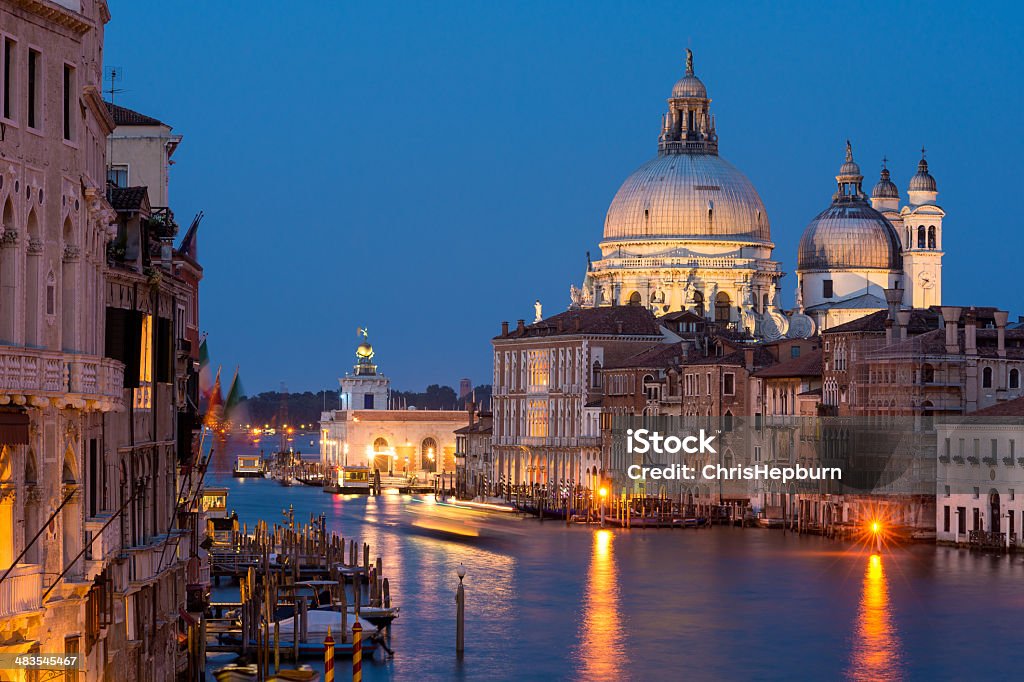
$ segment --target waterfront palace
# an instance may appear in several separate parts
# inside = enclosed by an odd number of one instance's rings
[[[984,410],[1021,416],[1024,326],[994,307],[942,305],[943,210],[937,203],[938,189],[923,153],[903,195],[886,167],[868,195],[850,142],[843,149],[832,200],[808,224],[796,250],[796,307],[783,309],[769,220],[759,195],[747,177],[718,155],[718,131],[705,84],[697,77],[689,50],[684,75],[671,89],[655,156],[628,177],[612,200],[604,222],[600,259],[589,263],[581,286],[571,286],[569,310],[512,326],[505,321],[493,341],[493,414],[466,432],[491,431],[489,449],[477,438],[463,440],[460,479],[502,495],[508,484],[546,487],[607,485],[618,493],[644,489],[624,473],[631,460],[614,447],[610,432],[616,416],[710,416],[796,426],[798,417],[901,418],[912,432],[916,456],[938,458],[935,421]],[[958,522],[968,530],[1015,534],[1024,522],[1024,504],[1014,490],[1009,468],[1016,465],[1015,437],[1005,434],[984,442],[986,471],[970,473],[939,466],[936,475],[964,480],[987,479],[989,484],[968,486],[971,502],[935,500],[959,492],[942,477],[926,493],[909,496],[807,496],[768,486],[736,493],[697,484],[686,489],[663,486],[660,491],[715,503],[735,503],[761,514],[792,518],[796,513],[823,523],[854,522],[870,507],[887,506],[886,514],[924,538],[949,525],[942,520],[951,505],[975,520]],[[813,453],[759,432],[724,455],[738,464],[785,462]],[[982,442],[971,436],[967,448]]]
[[[364,329],[364,339],[356,348],[356,362],[352,372],[340,378],[339,408],[321,413],[320,428],[321,461],[325,467],[333,469],[346,466],[369,466],[385,475],[416,476],[425,483],[434,473],[455,472],[455,430],[465,422],[466,412],[451,410],[391,409],[390,379],[380,372],[374,361],[375,352]]]
[[[111,19],[105,0],[55,0],[32,2],[0,0],[0,130],[0,602],[0,654],[77,654],[82,680],[171,680],[195,665],[182,642],[196,622],[184,611],[189,590],[209,589],[199,568],[194,437],[197,431],[198,292],[202,273],[196,254],[198,220],[175,245],[178,226],[168,199],[167,169],[179,138],[161,121],[101,99],[104,25]],[[0,679],[37,679],[35,671],[4,670]]]

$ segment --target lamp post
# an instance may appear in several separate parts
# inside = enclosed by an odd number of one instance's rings
[[[600,527],[604,529],[605,523],[605,500],[608,492],[606,487],[602,486],[599,490],[600,504]]]
[[[456,652],[459,659],[463,655],[464,649],[464,625],[465,593],[463,581],[466,574],[466,568],[461,562],[456,572],[459,579],[459,583],[456,595],[457,615],[456,632]]]
[[[961,511],[960,508],[956,508],[955,512],[956,518],[956,525],[954,535],[954,545],[958,547],[959,545],[959,531]]]

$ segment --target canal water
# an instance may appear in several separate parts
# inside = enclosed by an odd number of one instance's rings
[[[330,530],[370,544],[374,556],[382,556],[393,599],[402,609],[393,626],[394,657],[384,662],[364,662],[364,680],[603,680],[840,679],[863,680],[936,679],[1018,679],[1024,666],[1024,558],[990,556],[927,546],[888,548],[878,555],[855,545],[773,530],[718,527],[706,530],[605,530],[550,521],[503,517],[487,523],[495,538],[470,538],[424,531],[416,523],[432,500],[396,495],[374,497],[331,495],[309,486],[282,487],[270,479],[232,479],[228,462],[215,462],[205,484],[229,487],[228,503],[250,527],[258,520],[283,521],[282,510],[293,505],[297,522],[324,512]],[[459,563],[466,565],[466,652],[461,662],[455,656],[455,593]],[[339,679],[348,679],[350,662],[338,659]],[[227,598],[229,588],[220,588],[217,597]],[[228,662],[221,657],[210,669]]]

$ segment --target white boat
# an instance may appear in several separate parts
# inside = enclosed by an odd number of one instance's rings
[[[311,609],[306,612],[306,631],[308,640],[322,642],[327,633],[329,627],[332,633],[342,632],[342,615],[340,611],[321,609]],[[295,625],[295,617],[288,617],[278,621],[280,636],[282,640],[291,640]],[[377,632],[378,628],[365,618],[361,616],[359,622],[363,629],[363,637],[365,638]],[[343,631],[350,632],[355,620],[355,615],[349,612],[345,614],[346,618],[346,627]]]
[[[258,673],[257,666],[253,664],[242,665],[233,663],[218,669],[214,671],[214,676],[218,682],[256,682]]]

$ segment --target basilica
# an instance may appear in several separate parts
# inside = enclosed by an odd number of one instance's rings
[[[779,283],[785,272],[774,258],[769,219],[762,200],[746,175],[718,154],[718,131],[705,84],[695,75],[692,52],[687,50],[685,75],[673,86],[662,122],[657,155],[625,179],[606,213],[599,260],[589,260],[582,287],[573,286],[570,292],[572,309],[629,305],[644,306],[660,317],[671,312],[690,311],[721,326],[768,340],[811,337],[822,330],[888,307],[885,290],[898,290],[902,305],[918,308],[941,304],[942,210],[936,203],[937,188],[923,155],[908,188],[908,202],[901,207],[900,193],[885,166],[869,198],[862,188],[863,178],[848,141],[844,160],[836,177],[837,189],[830,204],[809,223],[798,245],[796,307],[786,308]]]

